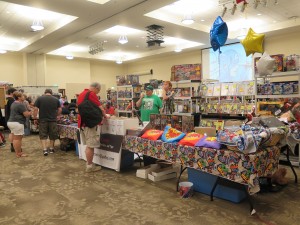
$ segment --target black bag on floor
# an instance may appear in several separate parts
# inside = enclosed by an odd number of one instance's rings
[[[60,139],[60,149],[63,151],[76,150],[75,141],[75,140],[67,138],[64,138]]]

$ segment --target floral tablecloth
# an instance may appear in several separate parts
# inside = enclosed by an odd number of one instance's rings
[[[244,154],[240,152],[228,150],[219,150],[207,148],[184,146],[172,143],[165,143],[161,141],[154,141],[133,136],[125,136],[123,148],[135,152],[140,153],[160,159],[170,161],[174,163],[179,162],[183,165],[197,169],[215,175],[228,179],[235,182],[248,185],[250,193],[255,193],[260,190],[258,177],[270,175],[278,168],[279,160],[280,150],[277,146],[261,149],[257,152],[252,154]]]
[[[58,129],[59,137],[62,138],[68,138],[72,139],[77,140],[77,133],[79,130],[78,126],[76,125],[78,124],[72,124],[68,125],[58,124]]]

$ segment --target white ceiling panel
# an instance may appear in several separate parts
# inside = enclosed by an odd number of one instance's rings
[[[135,60],[159,54],[176,54],[173,50],[178,49],[185,51],[210,47],[209,32],[216,17],[221,15],[224,7],[228,8],[223,18],[228,25],[229,33],[227,43],[235,42],[242,29],[252,27],[255,32],[263,33],[269,36],[292,30],[300,30],[300,0],[292,0],[287,1],[279,0],[263,0],[255,7],[255,0],[248,0],[246,10],[242,12],[243,3],[238,4],[233,14],[234,1],[219,0],[106,0],[5,0],[0,2],[0,49],[5,49],[9,51],[20,51],[34,54],[73,55],[77,57],[105,60],[114,60],[121,57],[123,61]],[[154,24],[163,27],[164,42],[159,46],[148,48],[146,27]],[[45,30],[33,32],[30,27],[34,19],[42,19]],[[103,51],[93,55],[89,54],[90,46],[103,41]],[[189,13],[196,22],[189,25],[184,25],[181,20]],[[120,35],[126,35],[129,43],[123,44],[117,43]],[[138,32],[132,32],[121,30],[126,27]],[[113,28],[115,32],[106,32]]]

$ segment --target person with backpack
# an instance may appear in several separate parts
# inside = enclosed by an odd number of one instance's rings
[[[86,150],[85,150],[87,162],[86,167],[86,171],[87,173],[99,171],[101,168],[101,166],[96,166],[93,164],[94,148],[100,148],[100,133],[98,129],[98,125],[100,125],[104,116],[106,119],[107,117],[104,110],[97,96],[101,89],[101,85],[97,82],[90,83],[89,89],[84,89],[84,91],[80,93],[77,100],[78,110],[79,113],[78,118],[78,126],[81,130],[82,141],[86,146]]]

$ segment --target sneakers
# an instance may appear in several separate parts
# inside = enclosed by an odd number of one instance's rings
[[[90,165],[87,165],[86,167],[86,171],[87,173],[96,172],[101,170],[101,166],[97,166],[94,164]]]
[[[5,143],[1,142],[3,143],[0,143],[0,148],[5,147]]]
[[[48,150],[43,150],[43,155],[46,156],[48,155]]]
[[[54,149],[52,148],[50,148],[49,151],[50,154],[53,154],[54,153]]]

